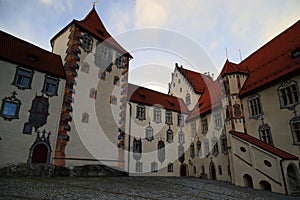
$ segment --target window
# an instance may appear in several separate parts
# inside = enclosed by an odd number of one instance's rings
[[[14,91],[10,97],[5,97],[2,101],[1,109],[0,114],[0,116],[7,120],[11,121],[13,119],[18,119],[19,117],[19,112],[21,104],[20,99],[19,101],[16,97],[17,93]]]
[[[85,62],[83,62],[81,67],[81,71],[87,73],[89,73],[89,64]]]
[[[227,141],[225,133],[223,132],[222,136],[220,137],[221,141],[221,150],[223,154],[227,154],[228,152],[227,145]]]
[[[292,54],[292,58],[294,59],[300,56],[300,47],[297,48],[291,52]]]
[[[49,77],[51,76],[46,75],[45,78],[44,84],[42,92],[49,96],[57,96],[58,85],[59,81],[57,78]]]
[[[97,94],[97,90],[95,88],[91,88],[90,90],[89,97],[90,98],[96,99]]]
[[[145,116],[145,106],[143,105],[137,105],[136,110],[136,118],[140,120],[145,120],[146,119]]]
[[[35,131],[36,130],[47,123],[47,118],[49,114],[48,109],[49,111],[49,98],[45,97],[44,95],[38,96],[36,95],[32,103],[31,107],[29,111],[30,113],[29,120],[29,124],[34,127],[35,127]]]
[[[236,104],[233,105],[234,113],[234,114],[236,117],[240,117],[241,115],[241,109],[240,105],[236,103]]]
[[[24,124],[22,133],[25,134],[31,135],[32,133],[32,125],[28,122],[24,123]]]
[[[218,139],[214,136],[212,139],[212,146],[213,144],[212,154],[216,156],[219,154],[218,141]]]
[[[167,140],[168,143],[172,143],[173,141],[173,131],[170,129],[168,129],[166,133],[167,135],[166,139],[167,137],[166,141]]]
[[[157,123],[161,123],[161,110],[158,108],[154,108],[153,111],[153,121]]]
[[[176,124],[180,127],[183,127],[184,125],[184,115],[182,113],[178,113],[177,117],[178,119],[178,123]]]
[[[201,142],[198,138],[197,145],[197,155],[198,157],[202,157],[201,143]]]
[[[86,112],[85,111],[82,115],[82,117],[81,122],[84,123],[88,123],[89,121],[89,114]]]
[[[142,172],[143,170],[143,166],[142,162],[136,162],[136,172]]]
[[[125,57],[121,56],[122,55],[117,55],[117,57],[115,61],[115,65],[116,64],[118,68],[123,69],[125,66]]]
[[[107,47],[103,46],[101,46],[101,58],[105,60],[107,60],[109,55],[109,52]]]
[[[31,84],[33,75],[33,71],[31,70],[22,68],[18,66],[15,75],[14,80],[12,84],[16,86],[20,89],[29,89],[31,88]]]
[[[205,117],[203,118],[201,118],[202,129],[202,133],[205,134],[207,133],[208,129],[208,125],[207,118]]]
[[[197,172],[196,166],[193,166],[193,173],[196,174]]]
[[[196,121],[192,121],[191,124],[191,129],[192,137],[196,137],[197,133],[196,126]]]
[[[185,98],[186,102],[186,105],[189,106],[191,104],[191,100],[190,95],[191,94],[187,93]]]
[[[111,96],[110,97],[110,104],[117,105],[117,97],[113,95]]]
[[[229,106],[226,106],[226,119],[229,119],[230,117],[230,113]]]
[[[158,171],[158,167],[157,162],[152,162],[151,165],[151,172],[157,172]]]
[[[204,141],[204,152],[205,156],[208,156],[210,151],[209,148],[209,140],[206,138]]]
[[[114,76],[113,85],[119,86],[119,77],[118,76]]]
[[[180,84],[180,81],[182,80],[178,79],[178,84]]]
[[[271,132],[270,126],[268,124],[264,124],[259,126],[259,130],[260,140],[261,140],[266,143],[272,145],[273,145],[272,137]]]
[[[299,91],[298,86],[296,81],[286,81],[282,83],[282,84],[278,89],[278,93],[280,101],[281,107],[281,108],[285,108],[289,109],[294,107],[300,103]]]
[[[183,132],[181,130],[178,134],[178,143],[180,144],[184,144],[185,142],[185,137]]]
[[[169,163],[167,167],[167,171],[169,172],[173,172],[173,163]]]
[[[182,92],[182,88],[180,88],[180,94]]]
[[[214,128],[218,130],[222,128],[222,120],[221,113],[218,113],[214,115],[215,126],[216,127]]]
[[[92,47],[93,41],[91,37],[89,35],[85,34],[83,36],[83,40],[81,45],[84,50],[88,52],[92,51]]]
[[[178,159],[180,162],[184,162],[185,158],[184,150],[184,146],[180,144],[178,147]]]
[[[218,167],[218,174],[221,175],[222,175],[222,166],[220,164]]]
[[[99,70],[98,75],[98,79],[105,80],[106,78],[106,72],[103,72]]]
[[[253,96],[248,99],[248,103],[249,111],[250,118],[258,119],[263,113],[262,106],[261,107],[261,102],[260,95],[255,95]]]
[[[195,147],[193,141],[190,145],[190,157],[193,158],[195,157]]]
[[[153,129],[150,124],[150,121],[149,124],[146,128],[145,133],[145,138],[146,140],[152,142],[150,141],[154,140],[153,133]]]
[[[159,141],[158,142],[158,159],[161,163],[162,162],[165,160],[165,145],[163,141],[161,140]]]
[[[166,115],[166,119],[165,123],[169,125],[172,125],[172,112],[168,110],[167,109],[165,113]]]
[[[141,158],[142,154],[142,143],[141,139],[138,139],[134,138],[133,143],[133,156],[135,160],[139,160]]]
[[[300,145],[300,117],[298,116],[296,117],[295,117],[290,121],[290,125],[292,133],[293,139],[293,143],[297,145]]]

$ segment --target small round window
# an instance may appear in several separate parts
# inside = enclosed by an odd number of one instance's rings
[[[272,167],[272,163],[270,161],[266,160],[264,160],[264,164],[268,167]]]
[[[240,147],[240,149],[242,152],[246,152],[246,148],[244,147]]]

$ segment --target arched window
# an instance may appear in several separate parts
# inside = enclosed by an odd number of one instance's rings
[[[165,138],[167,138],[167,142],[170,143],[174,142],[173,141],[173,131],[170,129],[168,129],[166,133],[167,137]]]
[[[221,175],[222,175],[222,166],[220,164],[218,167],[218,174]]]
[[[150,126],[150,121],[149,124],[146,128],[145,133],[145,138],[146,140],[152,142],[150,141],[154,140],[153,133],[153,129],[151,125]]]
[[[218,143],[218,139],[214,136],[212,139],[212,146],[213,144],[212,154],[216,156],[216,154],[217,156],[219,152]]]
[[[195,147],[193,141],[190,145],[190,154],[191,158],[194,158],[195,156]]]
[[[181,163],[184,162],[185,158],[184,152],[184,148],[183,145],[179,145],[178,148],[178,156],[179,160]]]
[[[209,148],[209,140],[206,138],[204,141],[204,152],[205,156],[208,156],[210,151]]]
[[[158,159],[161,163],[162,162],[165,160],[165,145],[163,141],[161,139],[158,143]]]
[[[198,138],[197,145],[197,155],[198,157],[202,157],[201,143],[201,142]]]
[[[139,160],[141,158],[142,154],[142,143],[141,139],[138,139],[134,138],[133,143],[133,156],[135,160]]]

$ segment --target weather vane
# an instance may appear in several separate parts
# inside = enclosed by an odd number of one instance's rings
[[[92,2],[94,8],[98,2],[98,0]]]

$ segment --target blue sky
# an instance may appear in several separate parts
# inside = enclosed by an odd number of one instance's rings
[[[152,27],[172,31],[185,36],[202,48],[210,58],[217,71],[220,71],[226,59],[226,47],[228,59],[236,63],[240,62],[240,48],[242,58],[245,58],[271,39],[300,19],[300,1],[296,0],[252,0],[248,1],[220,0],[213,1],[191,0],[117,0],[111,1],[99,0],[97,4],[96,9],[108,31],[114,36],[138,29]],[[49,41],[57,32],[74,19],[83,19],[92,7],[92,1],[85,0],[0,0],[0,29],[46,49],[51,50]],[[153,67],[156,72],[149,72],[146,81],[133,72],[129,82],[146,85],[145,82],[157,82],[157,85],[166,85],[162,90],[167,88],[167,83],[170,79],[170,72],[174,70],[174,62],[186,63],[163,53],[160,56],[156,54],[154,63],[158,65],[169,65],[168,70],[162,70],[164,81],[155,79],[157,68]],[[130,64],[133,69],[142,65],[147,69],[151,68],[151,57],[148,52],[131,52],[134,57]],[[125,41],[117,40],[127,49]],[[200,68],[202,72],[215,70]]]

